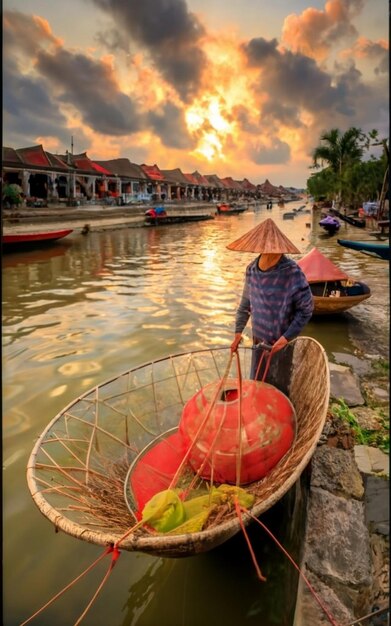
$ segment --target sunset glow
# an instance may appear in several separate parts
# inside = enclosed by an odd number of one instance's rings
[[[134,163],[157,163],[161,169],[173,168],[249,180],[258,184],[273,175],[275,184],[305,186],[312,152],[322,132],[332,126],[345,130],[353,125],[367,132],[375,127],[381,136],[388,136],[388,5],[386,1],[318,0],[308,4],[289,2],[284,10],[261,3],[256,8],[248,0],[238,3],[237,24],[224,18],[227,7],[222,0],[210,3],[212,22],[202,0],[153,0],[153,17],[148,3],[141,11],[136,0],[120,3],[91,0],[96,15],[93,21],[85,3],[75,0],[73,8],[78,22],[72,21],[66,7],[56,3],[56,10],[49,4],[41,15],[32,0],[4,0],[4,145],[16,148],[42,143],[44,148],[65,153],[73,137],[75,153],[87,152],[91,159],[129,158]],[[246,8],[252,19],[246,20]]]

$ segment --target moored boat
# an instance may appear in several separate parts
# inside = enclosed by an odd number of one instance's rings
[[[73,232],[73,229],[61,229],[63,230],[49,231],[44,231],[7,234],[2,234],[2,244],[6,249],[11,248],[13,249],[19,247],[35,246],[56,241],[67,236]]]
[[[330,215],[328,215],[319,221],[319,225],[327,232],[331,234],[333,234],[338,231],[340,227],[340,223],[337,218]]]
[[[387,244],[368,241],[364,241],[346,240],[338,239],[337,241],[339,245],[353,250],[358,251],[371,256],[379,258],[383,260],[390,260],[390,246],[388,242]]]
[[[227,347],[174,355],[133,369],[90,390],[63,409],[51,422],[36,442],[28,463],[27,478],[32,497],[40,510],[58,529],[85,541],[104,546],[120,542],[121,549],[168,557],[188,556],[211,550],[239,532],[241,527],[234,507],[224,507],[208,519],[202,530],[183,532],[179,534],[154,532],[140,526],[129,532],[139,519],[129,484],[132,468],[156,445],[177,430],[185,406],[194,395],[210,383],[223,379],[231,349]],[[298,337],[272,357],[266,381],[288,397],[294,408],[296,416],[296,434],[290,449],[262,479],[246,484],[245,490],[252,498],[251,514],[258,516],[271,507],[292,487],[307,465],[314,452],[325,422],[329,399],[329,374],[327,357],[322,346],[310,337]],[[243,379],[249,378],[252,349],[240,347],[238,351]],[[243,522],[246,526],[252,520],[248,514],[243,514]]]
[[[248,208],[244,206],[238,206],[224,203],[222,204],[217,204],[217,210],[219,214],[228,215],[236,215],[245,212]]]
[[[145,225],[165,225],[200,221],[212,219],[214,216],[209,212],[204,212],[200,213],[196,212],[173,212],[167,213],[165,209],[159,207],[155,209],[148,209],[145,213]]]
[[[365,228],[366,224],[366,220],[355,216],[346,214],[338,210],[334,209],[332,210],[333,214],[338,217],[342,220],[350,224],[359,228]]]
[[[333,314],[343,312],[360,303],[371,296],[370,288],[364,283],[353,279],[315,248],[314,248],[297,262],[303,271],[310,285],[314,303],[314,315]]]

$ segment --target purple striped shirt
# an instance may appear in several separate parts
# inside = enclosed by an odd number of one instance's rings
[[[283,335],[288,341],[298,335],[312,316],[313,308],[313,300],[310,288],[303,272],[296,262],[282,254],[280,261],[270,269],[265,271],[260,270],[258,266],[259,257],[249,264],[246,269],[244,289],[240,303],[236,313],[235,328],[235,333],[242,333],[251,314],[253,336],[266,343],[272,344]]]

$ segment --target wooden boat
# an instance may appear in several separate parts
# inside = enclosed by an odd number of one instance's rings
[[[236,215],[245,212],[247,209],[247,207],[227,204],[220,204],[216,205],[218,213],[218,214],[229,215]]]
[[[337,218],[330,215],[328,215],[319,221],[319,225],[327,232],[331,234],[335,233],[339,230],[340,226],[340,222]]]
[[[348,215],[342,212],[335,209],[333,209],[333,214],[340,218],[342,220],[354,226],[361,228],[365,228],[366,224],[366,220],[361,218],[356,217],[351,215]]]
[[[296,213],[292,211],[291,212],[287,212],[283,214],[283,220],[294,219]]]
[[[2,243],[4,247],[9,248],[35,246],[44,243],[50,243],[67,236],[74,231],[71,229],[62,229],[64,230],[49,231],[45,231],[30,233],[25,233],[3,234],[2,237]]]
[[[212,219],[215,217],[210,213],[167,213],[165,212],[157,213],[152,209],[150,209],[145,212],[145,225],[150,226],[165,225],[183,223],[200,221]]]
[[[367,241],[363,241],[347,240],[337,239],[338,244],[344,247],[361,252],[365,254],[379,258],[383,260],[390,260],[390,247],[389,243],[385,244],[375,242]]]
[[[28,462],[27,481],[34,501],[42,513],[60,530],[79,539],[102,546],[117,543],[138,519],[129,485],[129,473],[136,462],[157,442],[177,428],[186,402],[208,383],[222,379],[230,354],[230,347],[225,347],[174,355],[133,369],[90,390],[63,409],[49,424],[35,444]],[[329,373],[327,356],[322,346],[311,337],[298,337],[272,357],[266,380],[288,396],[296,411],[296,436],[290,449],[264,478],[245,486],[255,499],[250,512],[257,517],[274,505],[297,481],[315,450],[325,422],[329,399]],[[206,524],[202,531],[175,534],[151,533],[142,527],[130,533],[120,544],[121,549],[168,557],[188,556],[211,550],[239,532],[241,527],[234,510],[230,507]],[[252,348],[239,347],[238,351],[243,379],[249,378]],[[242,520],[247,526],[252,519],[245,513]]]
[[[317,249],[314,248],[297,262],[303,271],[310,285],[313,297],[314,305],[314,315],[336,314],[347,310],[360,303],[371,296],[370,288],[364,283],[351,278],[345,272],[335,265]]]

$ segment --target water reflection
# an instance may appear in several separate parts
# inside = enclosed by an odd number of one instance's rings
[[[156,624],[199,626],[206,624],[247,624],[251,626],[290,626],[293,618],[297,580],[297,573],[282,555],[275,543],[259,525],[251,525],[247,531],[262,573],[268,581],[261,583],[257,578],[244,536],[239,534],[211,552],[188,559],[159,559],[151,561],[142,576],[131,585],[126,606],[126,615],[121,626],[152,626]],[[283,544],[296,561],[299,557],[301,529],[303,524],[305,479],[299,488],[294,488],[270,511],[261,517],[264,524],[272,530],[279,542]],[[246,581],[244,586],[239,585],[242,580]],[[175,598],[171,595],[175,588]]]
[[[379,338],[379,352],[388,350],[388,264],[338,246],[335,237],[321,238],[316,216],[301,214],[286,222],[282,217],[287,208],[273,207],[272,212],[261,209],[205,222],[170,227],[126,228],[71,236],[70,240],[45,250],[3,256],[3,369],[4,545],[4,613],[7,626],[18,625],[97,557],[97,548],[61,534],[55,536],[52,525],[37,511],[26,486],[25,467],[35,440],[54,416],[66,405],[91,387],[138,365],[178,352],[227,345],[232,341],[234,313],[241,294],[245,268],[255,255],[226,250],[227,244],[270,216],[304,254],[314,245],[353,276],[365,280],[372,288],[372,298],[335,319],[313,319],[304,332],[322,342],[331,360],[354,352],[353,338],[376,326]],[[155,626],[161,606],[171,619],[170,602],[179,604],[179,610],[189,621],[199,603],[211,623],[243,623],[289,625],[284,602],[294,586],[295,577],[283,578],[284,557],[276,557],[267,586],[261,591],[239,537],[228,547],[188,562],[168,564],[144,555],[125,554],[116,569],[121,572],[110,582],[89,622],[98,625],[130,624]],[[83,609],[102,578],[102,573],[72,591],[72,595],[38,622],[68,626]],[[226,602],[230,597],[244,600],[237,610]],[[267,545],[256,528],[256,544]],[[268,567],[267,550],[260,559],[262,567]],[[23,579],[23,594],[15,593]],[[287,520],[287,513],[281,513],[281,520]],[[168,578],[163,586],[162,573]],[[347,225],[346,238],[352,226]]]

